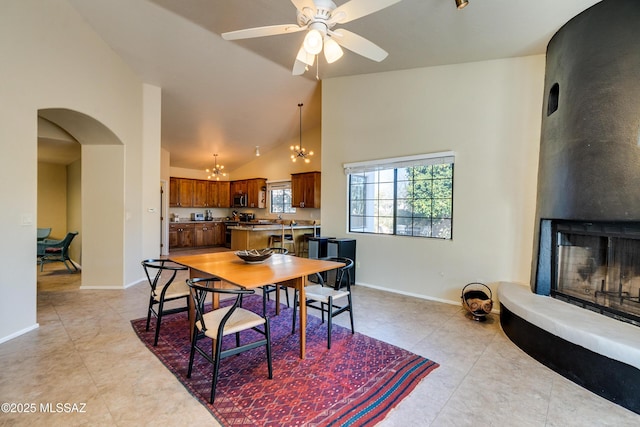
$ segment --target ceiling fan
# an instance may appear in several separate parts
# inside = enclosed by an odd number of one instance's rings
[[[332,0],[291,0],[297,10],[297,23],[266,26],[222,33],[222,37],[226,40],[235,40],[299,32],[307,29],[307,34],[297,54],[293,68],[293,75],[301,75],[313,64],[316,56],[324,50],[325,57],[328,63],[332,63],[342,57],[343,53],[341,46],[353,52],[372,60],[379,62],[386,58],[388,53],[372,42],[354,33],[344,29],[333,29],[334,25],[346,23],[378,11],[394,4],[402,0],[351,0],[338,7]]]

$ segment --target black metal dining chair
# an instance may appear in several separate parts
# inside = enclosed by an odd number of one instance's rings
[[[188,271],[188,268],[174,262],[169,259],[148,259],[141,262],[150,286],[150,294],[146,326],[146,331],[149,331],[151,318],[153,314],[156,318],[156,324],[154,341],[153,345],[157,346],[162,318],[166,315],[187,311],[189,310],[190,298],[190,290],[186,283],[181,280],[174,281],[179,271]],[[185,304],[174,308],[165,309],[165,303],[183,299]]]
[[[240,306],[242,297],[246,295],[255,294],[254,290],[222,288],[213,285],[221,279],[213,277],[214,278],[205,278],[187,279],[187,285],[191,287],[196,316],[193,328],[187,378],[191,377],[195,353],[197,352],[213,365],[213,373],[210,399],[210,403],[214,403],[221,359],[238,354],[257,347],[265,346],[268,368],[268,378],[273,379],[270,327],[269,320],[265,315],[261,316]],[[208,311],[205,303],[208,294],[217,294],[221,296],[235,296],[230,305]],[[264,337],[241,345],[240,332],[252,329]],[[235,334],[235,347],[228,348],[223,350],[223,337]],[[206,348],[198,347],[198,341],[206,337],[213,339],[213,346],[207,342]]]
[[[330,257],[321,259],[325,260],[344,263],[343,267],[338,268],[333,280],[328,284],[321,273],[315,273],[319,284],[305,287],[305,291],[306,301],[300,301],[297,289],[294,294],[292,330],[292,335],[295,331],[296,325],[296,308],[301,304],[306,304],[307,307],[319,310],[321,311],[322,323],[324,323],[326,312],[327,318],[327,348],[331,349],[332,318],[345,312],[349,311],[352,335],[354,332],[354,324],[352,306],[352,295],[350,290],[351,274],[354,264],[351,259],[342,257]],[[346,289],[341,289],[342,283],[346,284]],[[325,277],[332,277],[328,275]]]
[[[270,300],[270,294],[276,292],[281,289],[285,292],[287,307],[290,307],[290,302],[289,295],[287,287],[276,284],[270,284],[261,287],[263,294],[263,316],[266,312],[266,305],[268,300]],[[286,248],[280,247],[272,247],[267,249],[272,251],[275,254],[281,254],[286,255],[290,252]]]

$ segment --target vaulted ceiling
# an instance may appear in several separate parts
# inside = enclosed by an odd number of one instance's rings
[[[336,77],[539,54],[544,53],[549,40],[563,24],[599,0],[470,0],[466,8],[457,11],[454,0],[403,0],[378,12],[339,26],[365,37],[390,53],[383,62],[374,62],[349,51],[337,62],[328,65],[324,60],[301,76],[293,76],[291,72],[295,57],[304,37],[305,32],[226,42],[220,37],[221,33],[240,29],[296,22],[296,8],[289,0],[68,0],[83,18],[144,81],[162,87],[162,146],[171,152],[171,166],[198,169],[210,166],[214,153],[218,153],[220,161],[230,170],[247,162],[254,154],[255,146],[266,152],[297,137],[299,130],[298,102],[303,102],[303,129],[318,127],[321,119],[321,80]],[[345,0],[334,0],[339,7]]]

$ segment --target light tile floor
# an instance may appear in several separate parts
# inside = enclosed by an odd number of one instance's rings
[[[149,287],[143,283],[125,290],[103,291],[79,290],[78,275],[68,275],[53,265],[47,265],[44,273],[39,273],[38,318],[40,328],[0,345],[0,403],[11,402],[28,409],[35,403],[36,413],[0,413],[0,425],[61,426],[83,425],[98,426],[137,426],[150,424],[168,426],[217,425],[213,417],[141,343],[131,328],[130,320],[145,316]],[[440,364],[380,425],[385,426],[640,426],[640,416],[586,391],[533,360],[509,341],[501,330],[498,317],[492,314],[487,322],[479,323],[468,319],[461,307],[423,300],[358,286],[353,289],[356,330],[430,358]],[[58,404],[86,404],[83,413],[44,412],[48,403],[55,409]],[[347,325],[347,315],[336,318],[336,323]]]

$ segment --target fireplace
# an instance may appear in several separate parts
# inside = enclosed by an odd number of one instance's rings
[[[551,222],[551,227],[542,228],[551,232],[551,296],[608,316],[640,326],[640,223],[610,222],[592,222],[557,220]]]
[[[542,363],[587,389],[640,414],[640,252],[640,101],[640,54],[640,0],[602,0],[567,22],[553,37],[547,46],[535,223],[530,292],[515,284],[501,285],[498,291],[501,308],[501,324],[507,336],[523,350]]]

